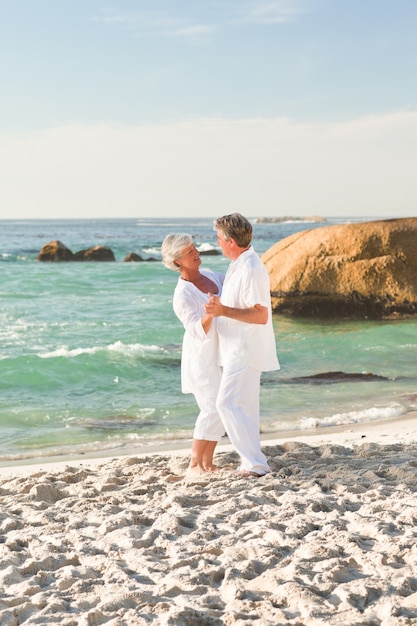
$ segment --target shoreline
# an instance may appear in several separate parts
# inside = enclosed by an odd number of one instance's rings
[[[417,410],[402,416],[387,420],[327,427],[314,429],[267,432],[261,434],[262,448],[279,445],[291,441],[316,446],[328,443],[335,443],[348,446],[359,445],[365,441],[380,444],[388,443],[387,439],[396,443],[401,443],[412,436],[417,442]],[[29,458],[0,461],[0,479],[4,476],[16,473],[25,475],[42,470],[59,471],[69,465],[81,465],[98,466],[117,459],[167,457],[188,457],[191,451],[191,438],[186,446],[184,441],[170,442],[170,449],[167,445],[159,444],[144,446],[133,446],[111,450],[69,455],[55,455],[39,458]],[[216,455],[233,451],[233,447],[226,436],[218,445],[216,449]]]

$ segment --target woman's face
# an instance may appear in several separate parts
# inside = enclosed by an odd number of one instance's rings
[[[199,253],[194,244],[191,244],[182,250],[181,256],[176,260],[181,270],[194,270],[198,269],[201,264]]]

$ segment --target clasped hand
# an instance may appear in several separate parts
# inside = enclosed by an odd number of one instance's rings
[[[220,301],[220,297],[214,295],[209,292],[209,300],[204,306],[206,313],[207,314],[214,317],[220,316],[222,313],[222,305]]]

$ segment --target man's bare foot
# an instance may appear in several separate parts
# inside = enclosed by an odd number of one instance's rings
[[[238,471],[238,475],[243,478],[258,478],[262,476],[263,475],[253,471],[243,469]]]

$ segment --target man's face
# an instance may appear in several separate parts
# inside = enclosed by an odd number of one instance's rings
[[[217,242],[218,244],[221,248],[224,256],[228,257],[229,258],[233,258],[232,253],[232,239],[227,240],[225,239],[223,234],[221,231],[217,231]]]

